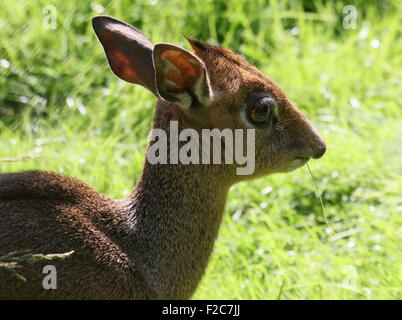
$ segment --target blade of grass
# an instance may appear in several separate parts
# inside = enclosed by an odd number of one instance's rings
[[[332,234],[334,235],[335,233],[330,226],[329,222],[328,221],[325,209],[322,198],[322,192],[319,187],[316,179],[312,173],[312,172],[308,163],[306,163],[306,165],[314,183],[318,194],[318,198],[319,198],[322,210],[322,212],[325,222],[331,233]]]

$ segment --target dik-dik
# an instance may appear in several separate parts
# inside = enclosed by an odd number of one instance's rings
[[[287,172],[302,166],[311,158],[319,158],[325,153],[325,143],[306,117],[288,100],[280,88],[236,53],[189,38],[192,52],[168,43],[159,43],[154,46],[136,29],[111,17],[101,16],[93,18],[93,27],[104,49],[111,69],[119,77],[128,82],[141,85],[151,91],[158,98],[152,128],[169,131],[171,121],[178,121],[179,131],[189,127],[199,132],[203,129],[253,129],[255,133],[255,167],[252,175],[238,175],[234,164],[186,164],[180,163],[152,164],[146,159],[140,178],[130,196],[122,200],[113,200],[75,179],[54,173],[39,171],[0,174],[0,256],[12,252],[25,250],[45,254],[75,251],[67,259],[26,265],[17,271],[27,278],[25,282],[15,277],[11,272],[0,270],[0,299],[187,299],[192,296],[205,271],[221,223],[228,191],[232,185],[240,181],[279,172]],[[57,272],[57,290],[44,290],[42,283],[44,276],[42,268],[47,264],[55,265]]]

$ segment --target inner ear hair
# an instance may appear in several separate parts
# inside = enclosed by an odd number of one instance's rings
[[[155,45],[153,53],[153,61],[155,70],[157,91],[162,98],[169,101],[177,103],[186,108],[199,104],[205,105],[210,103],[212,94],[205,65],[197,56],[185,49],[168,43],[159,43]]]

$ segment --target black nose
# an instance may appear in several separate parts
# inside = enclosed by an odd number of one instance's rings
[[[313,148],[313,157],[314,159],[318,159],[322,157],[325,154],[326,150],[326,144],[322,142],[319,146],[315,145]]]

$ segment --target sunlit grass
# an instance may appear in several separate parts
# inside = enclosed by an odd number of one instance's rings
[[[44,1],[3,0],[0,14],[0,158],[14,158],[28,154],[41,156],[28,162],[0,162],[0,172],[36,169],[55,171],[73,176],[114,198],[127,196],[136,180],[142,167],[147,136],[156,99],[144,89],[125,84],[112,75],[90,25],[91,16],[98,14],[113,15],[138,27],[155,42],[166,41],[186,46],[182,33],[223,45],[241,53],[281,86],[296,105],[313,121],[327,142],[328,151],[322,159],[310,162],[324,205],[329,227],[325,222],[315,185],[306,167],[288,174],[272,176],[234,186],[229,196],[224,222],[207,272],[194,298],[213,299],[387,299],[402,299],[402,196],[402,126],[401,94],[402,90],[402,45],[400,39],[400,8],[387,11],[383,18],[373,3],[364,7],[365,17],[359,16],[357,30],[342,29],[342,1],[315,1],[315,12],[303,12],[299,1],[234,1],[96,1]],[[53,4],[57,10],[57,29],[43,29],[43,6]],[[365,2],[355,2],[360,13]]]

